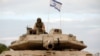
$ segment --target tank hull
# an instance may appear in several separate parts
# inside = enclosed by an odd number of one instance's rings
[[[22,51],[7,51],[3,52],[0,56],[92,56],[92,54],[86,51],[65,51],[67,50],[63,51],[56,51],[52,50],[54,51],[47,50],[49,51],[45,50],[34,50],[36,51],[28,50],[24,50]]]

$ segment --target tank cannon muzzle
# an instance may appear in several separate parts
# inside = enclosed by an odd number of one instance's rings
[[[49,45],[48,43],[47,49],[51,50],[52,49],[54,48],[54,45],[50,43]]]
[[[52,50],[54,48],[54,44],[52,40],[48,40],[44,42],[43,47],[44,47],[49,50]]]

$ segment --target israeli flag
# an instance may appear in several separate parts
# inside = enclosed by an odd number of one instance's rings
[[[62,4],[62,3],[55,0],[51,0],[50,2],[50,6],[55,8],[56,9],[60,12],[60,11]]]

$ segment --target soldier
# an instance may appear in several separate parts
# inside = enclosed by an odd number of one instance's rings
[[[41,19],[42,18],[37,18],[37,21],[34,26],[34,30],[35,30],[37,34],[44,33],[45,33],[45,27]]]

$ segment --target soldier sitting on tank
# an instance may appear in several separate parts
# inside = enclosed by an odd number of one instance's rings
[[[46,33],[45,30],[45,26],[41,19],[42,18],[37,18],[37,22],[35,23],[34,28],[33,30],[36,31],[36,34],[42,34]]]

